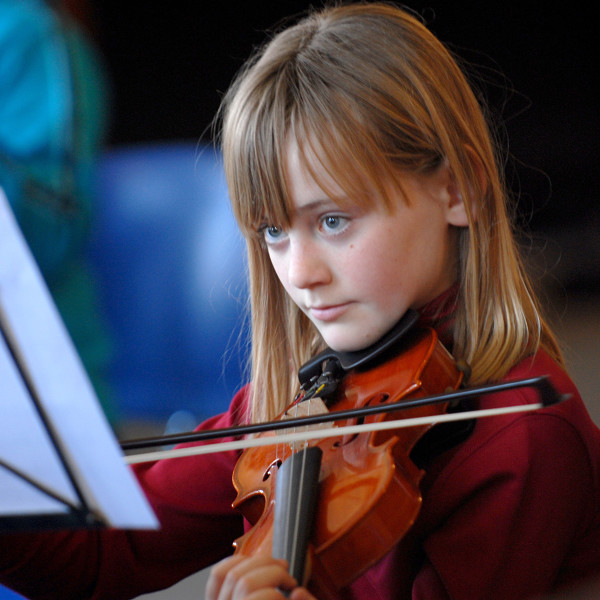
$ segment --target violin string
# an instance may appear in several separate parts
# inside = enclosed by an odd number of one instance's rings
[[[297,492],[298,501],[296,504],[296,510],[294,516],[292,542],[292,554],[290,558],[290,566],[296,565],[299,534],[300,517],[302,508],[302,500],[304,496],[304,487],[306,476],[306,466],[307,454],[306,449],[308,445],[308,440],[302,440],[303,452],[299,476],[300,486]],[[306,415],[311,416],[312,405],[309,398],[308,402]],[[295,446],[296,442],[294,442],[294,454],[298,451]],[[298,414],[298,408],[296,408],[296,417]],[[297,431],[297,426],[294,427]]]
[[[300,486],[298,490],[298,501],[296,505],[296,511],[294,517],[293,541],[292,550],[292,554],[290,558],[290,566],[295,565],[297,558],[298,541],[299,535],[299,527],[300,517],[304,495],[304,487],[306,476],[306,462],[307,454],[306,449],[308,442],[304,440],[304,452],[302,458],[302,465],[300,471]],[[298,581],[299,585],[302,585],[302,581]]]
[[[291,511],[286,509],[285,535],[283,548],[288,548],[290,531],[291,527],[290,525]],[[289,474],[287,484],[287,497],[291,502],[292,494],[292,481],[294,478],[295,460],[292,463],[292,472]],[[294,440],[291,447],[289,460],[292,460],[296,452],[296,440]],[[294,417],[298,417],[298,402],[294,406]],[[295,548],[295,538],[293,538],[293,545]],[[296,425],[293,429],[295,433],[297,430]],[[290,559],[290,568],[292,564],[291,557]]]
[[[283,524],[283,535],[284,535],[282,547],[284,549],[288,549],[289,539],[289,535],[291,527],[290,524],[290,510],[285,510],[285,521]],[[296,440],[293,440],[289,448],[290,452],[290,456],[286,458],[287,451],[285,442],[283,442],[281,450],[282,462],[286,460],[291,460],[296,451]],[[295,461],[291,463],[292,467],[292,473],[288,473],[288,478],[286,483],[287,487],[287,498],[292,499],[292,490],[293,471],[295,467]],[[286,416],[298,417],[298,402],[293,407],[293,413],[291,416],[289,409]],[[295,427],[294,425],[293,432],[297,431],[296,425]],[[276,503],[278,500],[276,497]]]
[[[299,480],[299,487],[296,491],[295,511],[290,510],[286,510],[286,519],[284,530],[284,548],[291,547],[291,553],[289,557],[289,566],[292,571],[297,559],[297,553],[301,512],[304,489],[307,453],[305,451],[298,467],[297,460],[293,460],[287,483],[287,496],[291,502],[292,496],[292,483]],[[308,440],[298,439],[294,439],[290,451],[290,461],[299,451],[296,444],[302,442],[303,450],[308,446]],[[311,416],[312,405],[308,399],[308,404],[303,406],[308,410],[303,416]],[[299,410],[300,400],[294,404],[294,417],[299,417]],[[298,426],[294,425],[293,432],[298,433]],[[290,535],[291,537],[291,546],[290,545]],[[299,470],[299,474],[295,472]]]

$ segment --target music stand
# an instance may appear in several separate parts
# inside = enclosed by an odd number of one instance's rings
[[[121,450],[103,413],[86,373],[40,273],[17,225],[6,198],[0,188],[0,503],[0,532],[79,527],[158,528],[157,520],[135,478],[124,463]]]

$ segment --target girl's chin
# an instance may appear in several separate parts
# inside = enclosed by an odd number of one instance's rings
[[[373,331],[365,334],[364,327],[358,327],[354,335],[349,325],[340,326],[338,333],[330,330],[320,332],[327,346],[337,352],[351,352],[363,350],[378,341],[387,331]]]

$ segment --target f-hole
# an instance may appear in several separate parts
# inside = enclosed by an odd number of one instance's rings
[[[378,403],[381,404],[386,403],[390,396],[386,393],[382,392],[372,397],[364,404],[364,408]],[[333,445],[335,447],[341,447],[346,445],[352,442],[357,438],[359,434],[354,434],[350,436],[345,436],[340,440],[335,441]],[[349,425],[362,425],[365,421],[365,417],[359,417],[358,419],[350,420],[345,424]]]
[[[271,476],[273,472],[274,469],[278,469],[280,468],[282,464],[282,460],[278,458],[274,461],[271,464],[266,470],[264,473],[263,477],[263,481],[267,481]]]

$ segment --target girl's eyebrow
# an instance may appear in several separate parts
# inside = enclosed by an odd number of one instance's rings
[[[307,213],[313,212],[313,211],[325,208],[333,208],[340,209],[341,207],[339,203],[328,197],[324,197],[322,198],[318,198],[307,203],[299,207],[294,206],[293,214],[298,216]]]

